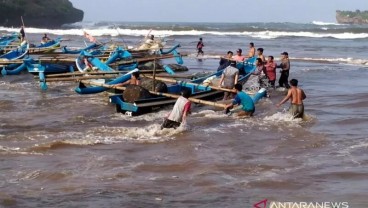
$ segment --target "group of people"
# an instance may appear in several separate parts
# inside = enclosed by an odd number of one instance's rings
[[[223,70],[219,84],[219,87],[227,89],[235,89],[235,97],[233,97],[233,93],[225,91],[223,100],[233,99],[232,102],[224,106],[225,112],[227,112],[236,105],[241,105],[241,109],[237,115],[241,117],[248,116],[246,117],[253,116],[255,110],[255,106],[252,98],[248,94],[243,91],[243,86],[238,82],[240,71],[236,66],[238,62],[243,62],[247,59],[255,57],[256,59],[256,68],[253,74],[261,79],[262,76],[267,77],[269,85],[275,88],[276,76],[276,69],[280,67],[279,87],[284,87],[288,89],[288,94],[275,106],[279,107],[289,100],[291,104],[289,111],[294,118],[303,118],[304,114],[304,108],[303,101],[306,97],[305,91],[298,87],[298,79],[292,79],[288,82],[290,67],[289,52],[281,52],[281,63],[277,64],[274,60],[274,56],[268,56],[266,61],[264,54],[263,56],[264,49],[262,48],[255,49],[254,43],[249,43],[249,50],[247,55],[242,55],[242,49],[237,49],[235,56],[232,51],[228,51],[226,56],[220,60],[218,70]],[[179,124],[185,121],[187,116],[190,112],[190,102],[188,99],[191,94],[185,91],[175,104],[173,109],[160,128],[175,128],[181,125]],[[197,44],[197,56],[200,54],[204,55],[203,48],[204,46],[202,37]]]

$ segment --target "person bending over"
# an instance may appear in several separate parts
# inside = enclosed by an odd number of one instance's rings
[[[188,89],[184,88],[181,93],[181,95],[177,100],[172,110],[161,126],[161,129],[168,128],[173,128],[175,129],[181,125],[181,123],[187,122],[186,121],[187,116],[190,112],[191,106],[191,102],[187,99],[191,96],[191,91]]]
[[[233,87],[236,89],[236,96],[233,101],[233,102],[225,106],[225,109],[226,113],[230,111],[228,110],[233,107],[235,105],[242,105],[241,111],[238,114],[239,118],[240,117],[248,116],[247,117],[253,116],[253,115],[255,111],[255,106],[253,100],[249,95],[242,91],[242,86],[241,84],[237,84]]]

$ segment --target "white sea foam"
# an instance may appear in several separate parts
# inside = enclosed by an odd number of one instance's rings
[[[314,21],[312,21],[312,24],[317,25],[323,26],[332,25],[344,25],[342,24],[330,22]]]
[[[275,31],[264,31],[250,32],[246,31],[240,32],[232,32],[210,31],[206,31],[190,30],[184,31],[162,30],[155,30],[151,32],[159,37],[178,36],[199,36],[204,35],[231,36],[246,36],[255,38],[266,39],[273,39],[283,37],[296,37],[319,38],[325,38],[348,39],[357,39],[368,38],[368,33],[326,33],[304,32],[303,31],[297,32]],[[30,28],[26,28],[26,33],[41,34],[46,33],[63,36],[64,35],[70,35],[83,36],[85,30],[91,35],[96,37],[103,36],[116,36],[120,35],[135,36],[144,36],[149,33],[150,30],[146,29],[132,29],[110,28],[103,27],[95,29],[48,29]],[[18,32],[20,28],[10,28],[0,27],[0,31],[14,32]]]
[[[299,127],[301,122],[302,122],[302,119],[298,118],[299,119],[294,119],[292,115],[285,111],[283,112],[278,112],[270,116],[266,116],[263,120],[268,122],[272,122],[274,124],[276,123],[285,124],[291,127]]]
[[[358,59],[349,57],[345,58],[316,58],[304,57],[300,58],[294,57],[289,58],[293,60],[301,60],[315,62],[326,62],[337,63],[341,63],[355,65],[361,65],[368,66],[368,59]]]

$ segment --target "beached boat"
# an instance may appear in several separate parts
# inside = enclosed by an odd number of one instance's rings
[[[51,40],[45,43],[41,43],[41,44],[34,47],[30,47],[29,52],[31,54],[36,54],[43,53],[52,52],[59,48],[60,48],[60,43],[61,45],[62,37],[61,39],[60,37],[53,40]]]
[[[0,61],[1,59],[10,60],[14,60],[23,58],[28,52],[29,48],[29,43],[24,41],[22,44],[15,49],[12,50],[7,53],[0,56]]]
[[[115,71],[115,70],[110,67],[105,63],[104,63],[98,58],[94,56],[86,51],[82,51],[79,56],[75,59],[75,64],[78,70],[83,73],[86,72],[88,72],[88,70],[96,70],[112,72]],[[86,65],[89,63],[94,67],[92,69]]]
[[[85,47],[86,48],[78,49],[73,49],[67,48],[67,46],[62,47],[61,50],[63,53],[68,54],[79,54],[83,51],[86,51],[92,54],[93,55],[100,55],[95,53],[97,52],[94,52],[99,50],[101,52],[100,48],[101,49],[104,45],[102,44],[94,43],[90,45]]]
[[[42,64],[32,59],[26,59],[22,65],[26,65],[25,66],[31,74],[38,74],[39,78],[40,86],[42,90],[47,90],[48,88],[46,81],[45,75],[55,73],[74,72],[74,70],[73,66],[69,65],[56,64],[52,63],[44,63]]]

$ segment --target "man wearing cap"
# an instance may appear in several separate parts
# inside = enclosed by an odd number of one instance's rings
[[[287,52],[283,52],[282,54],[281,52],[282,58],[281,57],[281,62],[277,67],[277,68],[281,68],[280,74],[281,73],[279,80],[279,86],[281,87],[290,88],[288,81],[289,74],[290,68],[290,61],[288,57],[288,53]]]
[[[242,49],[238,48],[236,52],[237,52],[237,55],[236,55],[232,57],[233,59],[234,60],[239,62],[243,62],[244,61],[246,57],[242,55]]]
[[[239,71],[236,67],[236,61],[231,61],[231,62],[230,66],[226,67],[224,70],[219,83],[219,87],[225,88],[228,89],[233,89],[235,84],[237,84],[238,79],[239,75]],[[229,92],[226,92],[225,91],[223,100],[225,100],[232,99],[233,95],[233,94]]]

